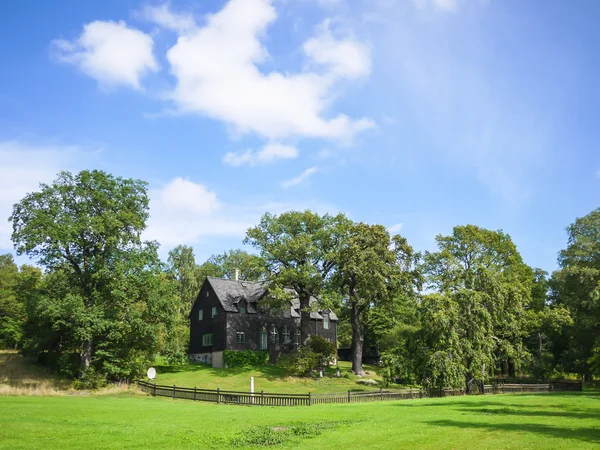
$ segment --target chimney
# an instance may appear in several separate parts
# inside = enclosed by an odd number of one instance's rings
[[[235,281],[239,281],[240,270],[237,268],[235,268],[234,275],[234,279]]]

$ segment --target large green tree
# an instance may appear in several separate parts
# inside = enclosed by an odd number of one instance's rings
[[[441,340],[435,337],[440,332],[424,323],[425,342],[435,341],[440,345],[438,355],[448,355],[454,367],[459,356],[467,388],[469,379],[485,377],[496,367],[512,374],[529,360],[529,354],[524,345],[524,339],[527,335],[524,313],[530,302],[531,296],[532,271],[523,261],[509,235],[499,231],[492,231],[471,225],[455,227],[451,236],[437,236],[438,251],[426,254],[425,265],[430,289],[437,290],[439,296],[431,299],[437,304],[446,304],[454,319],[448,318],[448,324],[459,339],[449,339]],[[425,311],[424,318],[430,313]]]
[[[594,352],[594,348],[600,348],[600,207],[585,216],[577,219],[567,228],[568,238],[567,248],[561,251],[558,260],[561,269],[553,273],[551,283],[553,300],[559,305],[568,309],[573,319],[573,325],[566,328],[561,338],[555,345],[558,360],[565,371],[577,373],[582,376],[592,375],[595,367],[600,367],[597,356],[600,352]],[[600,376],[600,369],[594,374]]]
[[[277,215],[265,214],[258,225],[248,230],[245,241],[256,248],[265,262],[269,274],[268,278],[270,293],[276,297],[285,298],[286,289],[292,289],[299,300],[300,306],[302,342],[306,346],[311,335],[310,322],[310,297],[318,298],[326,289],[328,279],[332,275],[344,235],[350,222],[344,215],[320,215],[307,210],[302,212],[293,211]]]
[[[19,275],[18,267],[14,262],[12,255],[8,254],[0,255],[0,348],[16,348],[21,339],[22,331],[22,324],[25,318],[24,307],[19,301],[15,291],[17,286]]]
[[[46,284],[46,292],[29,308],[32,314],[43,320],[48,320],[48,332],[55,331],[48,339],[38,339],[36,343],[38,351],[51,350],[64,360],[70,357],[71,352],[78,354],[79,376],[84,377],[91,366],[116,378],[131,376],[141,368],[141,362],[159,349],[158,344],[147,346],[166,334],[176,311],[176,297],[170,283],[160,278],[162,267],[158,259],[156,243],[143,243],[140,237],[148,217],[147,185],[144,181],[115,177],[102,171],[92,170],[73,174],[63,171],[52,184],[41,184],[38,192],[30,193],[14,206],[10,219],[13,226],[12,238],[18,254],[26,254],[36,259],[57,282],[55,286]],[[42,323],[30,327],[41,329]]]
[[[240,249],[235,249],[217,255],[213,255],[208,259],[207,263],[212,265],[218,269],[219,276],[234,280],[236,269],[240,280],[253,281],[263,281],[267,279],[268,275],[268,271],[264,259],[257,255],[252,254]]]
[[[335,271],[332,280],[339,292],[346,300],[346,305],[349,311],[352,334],[352,369],[355,374],[364,374],[362,363],[364,336],[363,329],[367,314],[371,310],[377,308],[391,309],[391,303],[398,298],[397,291],[412,291],[414,278],[412,274],[407,272],[412,270],[413,251],[404,238],[397,236],[391,238],[386,228],[381,225],[373,225],[358,223],[347,226],[336,260]],[[408,267],[402,267],[401,262],[408,262]]]
[[[177,284],[180,299],[179,312],[186,318],[199,292],[202,282],[200,269],[196,262],[194,252],[191,246],[180,245],[169,251],[168,257],[168,266],[167,271],[175,280]]]

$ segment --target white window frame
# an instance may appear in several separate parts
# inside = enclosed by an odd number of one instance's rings
[[[282,338],[283,336],[283,342],[284,344],[288,344],[291,343],[291,339],[290,332],[289,328],[286,326],[284,326],[283,331]]]
[[[277,344],[279,335],[277,328],[274,326],[272,326],[272,328],[270,332],[270,342],[273,344]]]
[[[204,347],[208,347],[213,345],[213,334],[211,333],[207,333],[202,335],[202,346]]]
[[[323,313],[323,328],[327,330],[330,328],[330,321],[329,314],[327,313]]]
[[[262,327],[259,332],[259,345],[261,350],[266,350],[268,346],[268,334],[266,328],[267,327]]]
[[[236,332],[236,343],[240,344],[244,344],[245,342],[245,332],[241,331],[237,331],[239,332]]]

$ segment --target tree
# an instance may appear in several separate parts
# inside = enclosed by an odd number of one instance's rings
[[[363,374],[362,360],[364,335],[363,328],[367,310],[377,307],[383,307],[390,304],[395,297],[394,290],[401,289],[412,291],[412,276],[405,277],[398,259],[412,260],[413,250],[402,237],[396,236],[392,239],[383,225],[370,225],[362,223],[349,225],[337,255],[335,272],[333,276],[333,282],[341,294],[347,301],[352,329],[352,369],[355,374]]]
[[[22,332],[21,327],[24,317],[23,305],[18,300],[15,291],[19,275],[18,268],[10,254],[0,255],[0,348],[16,348],[21,339]]]
[[[496,366],[512,374],[528,361],[529,354],[522,343],[528,332],[524,320],[524,311],[530,303],[531,295],[532,271],[523,261],[509,235],[499,231],[491,231],[471,225],[454,227],[452,236],[436,236],[439,252],[427,253],[425,257],[425,270],[428,275],[430,289],[436,289],[457,314],[450,322],[461,340],[459,348],[446,348],[453,361],[460,354],[467,390],[472,377],[484,377]],[[432,328],[424,328],[425,333],[437,333]],[[457,341],[453,340],[448,343],[459,345]],[[423,328],[428,324],[423,321]]]
[[[530,347],[532,351],[536,356],[533,368],[533,374],[538,378],[547,378],[553,366],[552,356],[546,351],[544,351],[547,346],[545,342],[550,336],[555,337],[565,326],[572,325],[572,319],[568,310],[564,307],[551,303],[548,294],[550,284],[546,272],[540,269],[534,269],[532,287],[531,302],[525,314],[526,323],[532,337],[530,340]]]
[[[176,280],[179,292],[180,304],[178,310],[186,319],[199,292],[203,280],[200,279],[201,273],[199,266],[196,263],[193,248],[189,246],[180,245],[169,251],[168,257],[168,273]]]
[[[568,309],[573,320],[573,325],[566,327],[560,340],[556,344],[557,356],[565,371],[578,373],[582,377],[593,374],[589,363],[596,361],[594,348],[600,348],[600,207],[587,215],[576,219],[574,223],[567,227],[568,239],[567,248],[561,251],[558,258],[560,270],[554,272],[551,281],[552,299],[558,306],[562,306]]]
[[[47,321],[47,337],[41,336],[33,346],[40,350],[53,350],[60,358],[69,359],[71,350],[78,353],[79,377],[84,377],[94,361],[94,369],[116,377],[129,376],[140,370],[140,362],[157,350],[158,346],[146,345],[146,338],[152,343],[159,328],[168,329],[172,316],[176,311],[168,285],[160,282],[161,265],[157,255],[157,243],[142,243],[140,236],[148,217],[147,184],[142,181],[116,177],[101,171],[94,170],[77,173],[61,172],[52,185],[41,184],[39,191],[27,195],[14,206],[10,220],[13,226],[12,239],[18,254],[26,254],[37,259],[48,272],[45,292],[29,308],[31,314],[47,314],[39,319]]]
[[[208,259],[207,263],[216,267],[221,277],[232,279],[234,278],[236,269],[238,270],[239,279],[249,281],[263,281],[267,279],[268,273],[265,262],[260,256],[251,254],[241,249],[236,249],[217,255],[213,255]]]
[[[266,265],[268,272],[269,292],[276,298],[287,299],[286,289],[292,289],[300,301],[301,329],[302,342],[306,346],[311,335],[310,322],[310,297],[318,298],[325,290],[327,280],[331,276],[344,233],[350,221],[343,215],[331,216],[327,214],[321,216],[308,210],[303,212],[287,212],[277,216],[265,213],[258,226],[248,229],[245,241],[258,249]]]

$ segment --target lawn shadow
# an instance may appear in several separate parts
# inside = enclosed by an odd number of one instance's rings
[[[528,410],[524,411],[511,408],[510,406],[522,407],[525,405],[497,405],[504,407],[496,408],[460,408],[459,411],[475,414],[492,415],[507,415],[529,417],[549,417],[562,418],[585,419],[600,419],[600,412],[593,413],[588,410],[552,411],[542,411]]]
[[[435,426],[485,430],[490,431],[513,432],[523,432],[536,433],[554,438],[569,439],[578,440],[594,444],[600,444],[600,428],[580,428],[576,429],[538,424],[492,424],[486,423],[464,422],[449,420],[426,421],[427,424]]]

